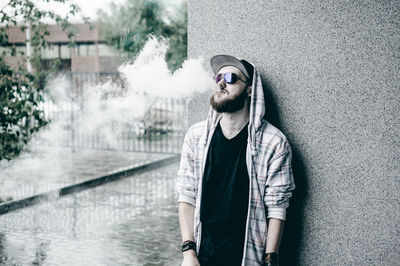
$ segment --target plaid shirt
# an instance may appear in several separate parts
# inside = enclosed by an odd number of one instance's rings
[[[285,220],[289,199],[295,186],[291,166],[291,148],[284,135],[275,127],[263,119],[264,111],[264,99],[260,77],[255,70],[250,111],[249,132],[246,156],[246,160],[249,176],[249,204],[246,224],[245,241],[242,265],[262,265],[262,258],[266,248],[267,218],[274,218]],[[216,127],[220,119],[221,115],[210,109],[209,118],[192,126],[186,134],[183,145],[177,183],[177,189],[179,197],[178,202],[185,202],[195,206],[194,223],[194,238],[197,244],[197,253],[200,249],[201,237],[200,204],[201,200],[203,174],[210,143]]]

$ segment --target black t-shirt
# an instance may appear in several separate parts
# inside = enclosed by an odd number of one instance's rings
[[[249,178],[246,163],[246,151],[248,131],[248,126],[245,126],[233,139],[228,139],[224,136],[220,125],[218,124],[210,144],[204,172],[200,214],[200,219],[202,223],[202,234],[199,258],[201,265],[240,265],[243,254],[246,222],[249,196]]]

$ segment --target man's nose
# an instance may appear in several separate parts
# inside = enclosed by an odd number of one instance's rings
[[[226,87],[226,83],[224,79],[221,79],[219,83],[218,84],[220,88],[220,89],[224,89]]]

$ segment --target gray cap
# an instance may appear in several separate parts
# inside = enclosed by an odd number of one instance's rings
[[[217,74],[220,69],[225,66],[233,66],[237,68],[251,81],[252,81],[253,74],[254,70],[254,66],[250,63],[245,60],[237,58],[233,56],[227,55],[215,55],[210,59],[210,63],[214,74]]]

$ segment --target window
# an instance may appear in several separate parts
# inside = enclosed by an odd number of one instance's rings
[[[61,50],[60,48],[61,52],[60,57],[63,59],[70,59],[71,57],[71,48],[67,46],[69,45],[61,45]]]
[[[115,56],[119,55],[119,52],[114,48],[105,44],[99,44],[98,46],[99,52],[99,56]]]
[[[58,58],[59,56],[58,45],[50,45],[50,46],[45,48],[41,50],[41,53],[42,59],[51,59]]]

